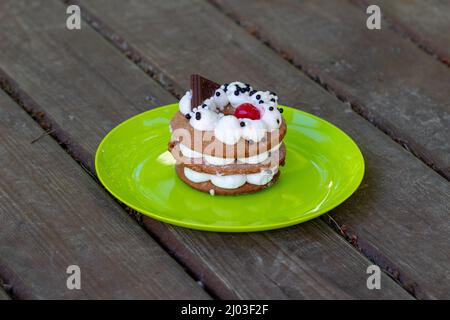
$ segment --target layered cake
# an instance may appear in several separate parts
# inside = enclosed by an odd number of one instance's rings
[[[179,100],[179,109],[170,122],[171,138],[169,150],[176,160],[176,174],[187,184],[195,189],[215,195],[236,195],[254,192],[267,188],[276,182],[280,175],[279,166],[284,165],[286,149],[282,141],[286,133],[286,124],[282,116],[283,109],[278,107],[278,96],[272,91],[257,91],[249,85],[237,81],[221,85],[197,75],[191,75],[191,89]]]

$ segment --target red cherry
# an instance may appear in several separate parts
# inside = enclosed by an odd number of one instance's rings
[[[253,105],[249,103],[245,103],[240,105],[235,109],[235,114],[234,112],[235,117],[240,118],[248,118],[254,120],[259,120],[261,116],[259,110]]]

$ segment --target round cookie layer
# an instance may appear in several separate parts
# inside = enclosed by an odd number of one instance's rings
[[[274,151],[270,157],[261,163],[254,164],[236,163],[224,165],[213,165],[205,163],[204,159],[198,159],[186,158],[180,152],[178,144],[169,144],[169,150],[177,161],[179,163],[195,171],[210,174],[221,174],[225,175],[258,173],[262,170],[274,167],[279,165],[283,166],[285,161],[286,151],[284,143],[283,142],[277,151]]]
[[[264,185],[257,185],[246,183],[240,187],[235,189],[227,189],[218,187],[213,184],[209,181],[197,183],[195,183],[186,178],[184,174],[184,165],[176,165],[175,167],[177,175],[179,176],[181,180],[191,187],[197,190],[215,195],[237,195],[251,193],[259,191],[268,187],[274,184],[277,180],[280,174],[280,170],[275,174],[270,182]]]
[[[258,143],[252,143],[242,138],[235,145],[227,145],[215,138],[214,131],[199,131],[194,129],[186,118],[179,112],[177,112],[172,119],[170,125],[172,133],[171,141],[179,141],[188,148],[200,153],[223,158],[241,158],[254,156],[261,153],[269,150],[280,143],[283,139],[286,133],[287,127],[284,119],[282,117],[282,122],[279,129],[267,132],[265,140]]]

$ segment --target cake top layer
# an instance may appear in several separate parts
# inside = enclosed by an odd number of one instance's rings
[[[181,99],[179,103],[179,110],[188,120],[191,127],[199,131],[213,131],[215,138],[227,145],[235,145],[241,138],[248,141],[259,142],[266,137],[267,132],[279,129],[283,121],[281,114],[283,110],[278,107],[278,97],[273,91],[256,91],[251,85],[236,81],[220,85],[198,75],[192,75],[191,80],[191,89]]]

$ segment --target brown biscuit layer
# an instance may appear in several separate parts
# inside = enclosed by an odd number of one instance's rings
[[[274,184],[277,180],[280,174],[280,170],[276,173],[271,181],[265,185],[260,186],[247,183],[240,187],[235,189],[228,189],[220,188],[214,185],[210,181],[199,183],[195,183],[187,179],[184,173],[184,165],[175,165],[177,175],[187,184],[191,187],[202,192],[211,193],[210,190],[214,190],[214,195],[237,195],[251,193],[259,191],[268,187]]]
[[[234,145],[227,145],[216,139],[213,131],[199,131],[194,129],[184,115],[179,112],[177,112],[172,119],[170,124],[172,129],[172,142],[179,141],[189,148],[201,153],[218,157],[233,158],[254,156],[261,153],[269,150],[281,142],[286,134],[287,129],[285,121],[283,118],[279,129],[267,133],[264,141],[257,143],[252,143],[242,138]],[[188,138],[183,136],[188,134]]]
[[[237,163],[220,166],[216,165],[212,165],[205,163],[203,159],[199,158],[195,159],[184,157],[180,151],[178,144],[173,145],[169,145],[169,150],[177,161],[187,167],[195,171],[212,174],[222,174],[224,175],[258,173],[265,169],[271,168],[275,165],[284,165],[285,160],[286,150],[284,143],[283,142],[278,150],[273,152],[271,156],[268,159],[261,163],[255,164],[247,164]]]

